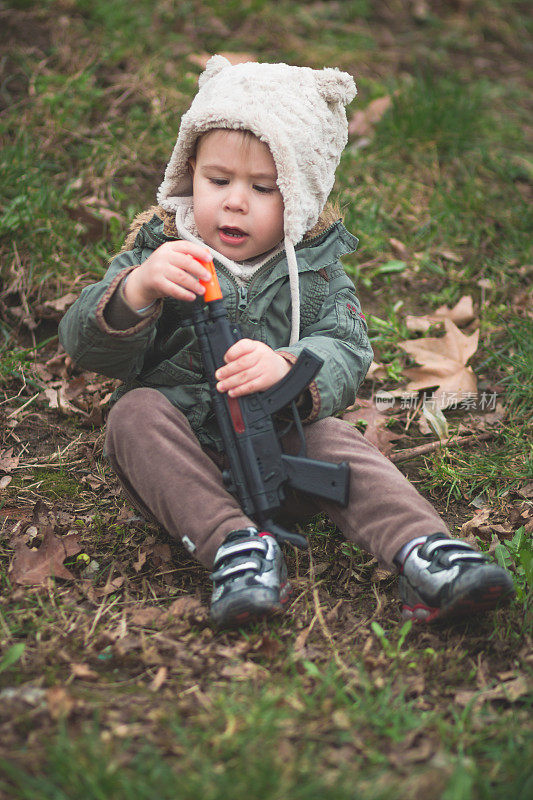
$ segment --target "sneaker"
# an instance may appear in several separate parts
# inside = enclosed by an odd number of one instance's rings
[[[399,588],[403,617],[417,621],[432,622],[446,618],[462,616],[466,619],[468,615],[492,609],[500,602],[510,600],[515,593],[512,577],[506,570],[488,561],[488,557],[461,540],[450,539],[443,534],[436,533],[428,537],[425,542],[412,550],[405,559],[400,571]]]
[[[267,532],[259,532],[254,528],[231,532],[217,551],[214,563],[215,570],[211,576],[214,585],[212,594],[210,616],[219,628],[235,627],[243,623],[274,615],[282,611],[288,600],[291,589],[287,576],[287,569],[283,555],[276,539]]]

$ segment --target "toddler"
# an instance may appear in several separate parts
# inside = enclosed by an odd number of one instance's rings
[[[321,357],[325,364],[298,402],[310,458],[350,464],[350,500],[347,508],[308,495],[292,498],[290,511],[305,514],[325,512],[347,538],[400,572],[399,586],[404,617],[426,622],[491,608],[514,593],[511,575],[465,543],[451,538],[435,510],[372,444],[336,415],[351,404],[373,358],[365,322],[352,284],[338,258],[356,249],[357,241],[344,227],[327,201],[347,135],[346,105],[357,93],[351,75],[337,70],[254,63],[232,65],[222,56],[213,56],[199,79],[199,92],[181,121],[178,138],[157,195],[158,205],[139,218],[122,252],[113,260],[103,280],[85,289],[60,323],[60,340],[78,366],[123,380],[107,422],[106,453],[131,501],[212,570],[211,619],[222,628],[280,612],[289,600],[289,586],[284,558],[275,536],[257,528],[224,486],[222,474],[225,459],[191,318],[191,302],[205,291],[200,281],[210,277],[201,262],[213,258],[230,318],[239,323],[244,338],[227,350],[225,365],[217,371],[217,390],[236,397],[268,389],[286,375],[304,347]],[[282,437],[285,452],[297,454],[299,437],[290,431]]]

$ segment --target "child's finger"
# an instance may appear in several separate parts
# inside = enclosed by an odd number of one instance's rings
[[[244,338],[238,341],[228,349],[224,357],[227,364],[228,363],[234,361],[244,355],[258,349],[257,346],[262,344],[254,340]]]
[[[197,277],[199,279],[207,281],[211,279],[211,273],[195,258],[192,255],[179,252],[170,254],[169,263],[172,268],[180,269],[187,273]]]
[[[234,388],[228,390],[228,395],[231,397],[239,397],[257,392],[263,391],[271,385],[263,375],[247,381]]]
[[[216,376],[219,381],[217,388],[221,391],[226,391],[232,388],[235,388],[249,380],[257,378],[262,372],[260,364],[256,363],[246,367],[243,363],[243,358],[224,368],[224,375],[221,370],[217,371]],[[232,372],[226,372],[230,366]]]
[[[217,383],[217,391],[223,392],[239,388],[243,385],[256,380],[261,377],[261,372],[257,369],[246,369],[225,378]]]
[[[196,243],[183,240],[177,240],[168,243],[169,249],[177,253],[189,254],[194,258],[209,262],[213,259],[209,251],[204,247]]]
[[[227,364],[219,368],[216,372],[216,378],[220,380],[225,379],[245,370],[252,368],[258,363],[258,357],[257,352],[253,351],[244,354]]]
[[[162,285],[162,296],[171,297],[178,300],[182,300],[190,302],[194,301],[198,295],[193,291],[191,291],[167,279],[165,279]]]
[[[184,269],[177,267],[172,267],[167,270],[166,279],[177,285],[194,292],[197,294],[205,294],[205,287],[192,275]]]

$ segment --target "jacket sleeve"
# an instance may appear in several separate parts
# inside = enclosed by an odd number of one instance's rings
[[[296,356],[306,347],[325,362],[309,388],[313,402],[312,410],[306,421],[312,421],[337,414],[354,403],[357,391],[372,363],[373,353],[367,334],[367,327],[353,284],[339,264],[329,271],[329,291],[315,320],[301,331],[300,340],[294,345],[279,349],[281,353]]]
[[[113,299],[123,280],[139,263],[139,252],[127,251],[114,258],[102,281],[85,288],[76,302],[69,309],[61,321],[59,328],[59,336],[61,344],[80,368],[123,380],[133,377],[140,372],[147,351],[152,347],[156,333],[155,323],[161,313],[162,301],[158,301],[150,308],[150,312],[143,315],[132,311],[130,328],[112,328],[113,317],[108,314]]]

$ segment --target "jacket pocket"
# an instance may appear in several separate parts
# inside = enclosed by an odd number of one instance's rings
[[[335,306],[337,321],[337,326],[336,337],[343,339],[350,339],[359,344],[366,335],[365,327],[359,304],[352,293],[348,291],[342,291],[337,294],[335,301]]]
[[[146,385],[156,386],[194,386],[203,383],[203,377],[201,373],[197,371],[177,365],[173,360],[165,360],[150,370],[140,375],[138,379]]]

